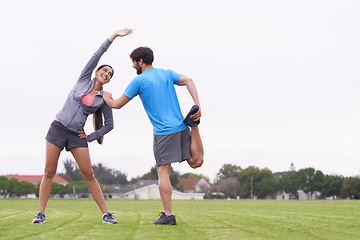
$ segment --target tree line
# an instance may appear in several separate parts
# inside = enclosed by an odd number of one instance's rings
[[[126,173],[113,169],[107,168],[101,163],[92,165],[95,176],[99,183],[105,185],[124,185],[131,184],[135,183],[140,180],[158,180],[156,166],[151,167],[150,171],[140,176],[133,178],[129,181],[128,181]],[[62,177],[68,181],[75,181],[85,180],[81,174],[76,162],[70,159],[67,159],[63,162],[65,171],[66,172],[58,174]],[[170,180],[173,186],[174,186],[179,182],[178,178],[207,178],[201,174],[197,174],[189,173],[181,174],[177,171],[175,171],[171,166],[170,171]]]
[[[29,194],[35,193],[36,191],[36,187],[31,183],[25,181],[21,182],[14,178],[10,179],[4,176],[0,176],[0,196],[7,197],[17,197],[26,196]]]
[[[98,163],[93,165],[92,166],[94,173],[95,176],[99,183],[107,185],[125,185],[129,183],[126,173],[113,169],[105,167],[102,163]],[[63,162],[64,167],[65,171],[64,173],[59,173],[58,175],[62,177],[66,180],[70,182],[72,181],[76,182],[84,180],[84,179],[75,161],[71,159],[65,159]]]
[[[211,187],[211,192],[206,194],[206,198],[235,198],[239,197],[247,199],[252,199],[255,197],[260,199],[271,198],[275,198],[277,193],[284,192],[290,195],[292,199],[298,199],[298,190],[301,190],[311,195],[316,192],[322,194],[318,197],[322,199],[329,197],[347,199],[360,199],[360,177],[346,177],[335,175],[325,175],[320,171],[310,167],[296,171],[294,169],[290,171],[278,173],[272,173],[268,168],[262,169],[253,166],[243,169],[239,166],[230,164],[224,164],[219,170],[215,181]],[[100,163],[92,166],[96,177],[102,188],[104,193],[110,193],[116,191],[114,186],[132,184],[140,180],[158,180],[156,166],[151,167],[150,171],[141,176],[139,176],[128,181],[126,173],[113,169],[108,168]],[[53,182],[51,193],[53,195],[57,194],[61,196],[67,194],[80,193],[85,196],[89,194],[86,182],[82,176],[76,162],[70,159],[63,160],[65,172],[58,174],[69,182],[68,186],[64,186]],[[16,179],[8,179],[5,177],[0,177],[0,196],[19,197],[34,193],[38,196],[39,187],[27,182],[20,182]],[[179,178],[208,178],[201,174],[188,173],[182,174],[176,171],[171,167],[170,181],[174,187],[179,181]]]
[[[39,190],[40,184],[39,182],[37,185],[24,181],[19,182],[17,179],[13,178],[9,179],[4,176],[0,176],[0,196],[5,197],[17,197],[26,196],[30,194],[35,194],[38,198],[39,194]],[[66,186],[53,182],[52,181],[51,196],[57,195],[62,197],[66,194],[73,194],[75,189],[73,188],[76,187],[76,194],[80,194],[78,196],[88,198],[89,192],[85,179],[81,181],[75,182],[74,181],[70,182]]]
[[[268,198],[275,198],[277,193],[282,192],[289,194],[292,199],[298,199],[298,189],[303,191],[311,196],[316,192],[320,193],[319,199],[324,199],[328,197],[346,199],[360,199],[360,177],[346,177],[335,175],[325,175],[320,171],[310,167],[296,171],[295,170],[279,173],[272,173],[268,168],[260,169],[253,166],[243,169],[239,166],[228,164],[224,164],[217,175],[217,180],[212,189],[215,192],[222,192],[225,198],[235,198],[239,196],[242,198],[251,198],[256,197],[261,199]]]

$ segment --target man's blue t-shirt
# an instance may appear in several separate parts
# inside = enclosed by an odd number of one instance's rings
[[[124,93],[125,96],[131,99],[138,95],[140,96],[142,102],[146,112],[150,120],[153,125],[154,135],[168,135],[182,131],[189,128],[182,122],[183,118],[175,89],[174,84],[178,85],[179,77],[182,75],[170,70],[166,70],[155,68],[151,69],[148,69],[131,81]]]

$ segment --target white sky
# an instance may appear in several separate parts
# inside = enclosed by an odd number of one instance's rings
[[[0,174],[43,174],[45,159],[45,136],[55,115],[60,109],[86,63],[101,44],[113,31],[123,28],[133,28],[135,33],[124,38],[117,38],[99,62],[113,65],[115,72],[114,78],[104,89],[113,93],[113,97],[119,97],[136,74],[129,58],[131,51],[139,46],[148,46],[153,49],[155,56],[154,66],[173,70],[193,78],[199,93],[203,116],[201,120],[200,129],[205,150],[205,162],[201,168],[193,170],[185,163],[173,164],[173,168],[181,173],[190,172],[207,175],[212,181],[224,163],[235,164],[245,168],[251,165],[276,171],[287,171],[292,161],[297,169],[312,167],[325,173],[351,176],[360,175],[360,94],[359,70],[360,56],[360,1],[303,0],[205,1],[89,1],[2,0],[0,4],[0,60],[2,92],[0,96],[2,107],[0,122],[2,136],[0,140]],[[152,128],[138,96],[121,110],[114,110],[115,129],[106,135],[102,147],[95,142],[89,144],[92,161],[127,173],[128,179],[145,174],[155,163],[152,150]],[[192,105],[192,99],[185,88],[177,87],[178,95],[184,115]],[[63,172],[63,161],[72,155],[63,151],[59,160],[58,172]],[[88,117],[87,133],[92,132],[92,116]]]

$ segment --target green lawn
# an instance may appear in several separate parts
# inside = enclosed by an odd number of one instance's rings
[[[46,224],[31,224],[33,219],[37,212],[37,200],[10,200],[0,199],[0,239],[282,239],[360,239],[360,201],[252,201],[248,200],[232,201],[173,201],[173,207],[177,220],[177,226],[156,226],[151,223],[157,218],[159,213],[162,209],[161,201],[119,201],[111,200],[106,202],[110,211],[115,213],[115,217],[120,223],[116,225],[103,224],[101,219],[102,214],[93,200],[49,200],[46,212]]]

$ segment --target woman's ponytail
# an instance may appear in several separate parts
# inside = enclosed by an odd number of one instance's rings
[[[93,115],[93,123],[95,131],[96,131],[102,128],[103,126],[103,122],[102,111],[100,107]],[[100,144],[104,143],[103,142],[103,140],[104,136],[100,137],[102,138],[97,139],[97,142]]]

